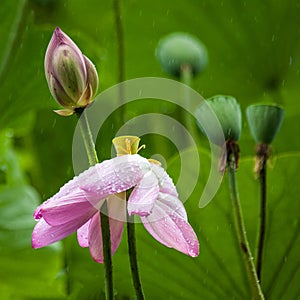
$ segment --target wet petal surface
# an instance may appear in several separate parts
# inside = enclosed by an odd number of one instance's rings
[[[129,215],[136,214],[140,216],[147,216],[151,213],[156,200],[158,196],[159,190],[158,181],[156,175],[151,171],[147,172],[143,178],[134,189],[131,194],[128,200],[128,207],[127,207]]]
[[[169,205],[171,199],[163,198],[162,202],[160,196],[153,209],[153,213],[147,217],[141,217],[142,221],[145,227],[152,236],[161,243],[168,247],[173,248],[181,252],[193,257],[197,256],[199,253],[199,243],[196,235],[193,229],[184,217],[182,211],[182,207],[180,210],[174,211],[172,209],[173,204]]]

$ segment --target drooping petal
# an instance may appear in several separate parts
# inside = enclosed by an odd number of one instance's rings
[[[162,193],[160,192],[158,196],[158,205],[162,206],[163,207],[166,214],[170,214],[174,213],[179,215],[178,216],[182,218],[187,221],[187,214],[185,208],[183,204],[178,198],[168,194]]]
[[[124,226],[126,203],[124,200],[115,195],[111,195],[107,200],[108,206],[108,210],[110,229],[111,245],[111,249],[112,255],[116,252],[121,240]],[[89,246],[91,255],[96,262],[103,263],[103,252],[102,235],[100,221],[100,213],[97,213],[91,220],[88,231],[89,236],[88,238],[89,242]]]
[[[96,213],[91,220],[89,225],[88,234],[89,247],[90,253],[92,257],[96,262],[103,263],[104,259],[103,258],[103,250],[102,235],[100,219],[100,213]]]
[[[40,248],[61,240],[75,231],[88,221],[91,216],[86,216],[86,218],[82,218],[77,220],[73,220],[63,225],[53,226],[49,225],[43,218],[39,220],[34,229],[32,235],[32,248]]]
[[[126,192],[121,192],[121,193],[113,195],[111,195],[107,198],[108,208],[108,215],[110,219],[117,220],[124,222],[125,222],[127,217],[126,214]]]
[[[146,217],[141,218],[144,225],[148,232],[156,239],[161,243],[168,247],[173,248],[181,252],[193,257],[197,256],[199,253],[199,245],[197,237],[193,229],[188,222],[177,213],[175,212],[171,213],[170,207],[163,202],[158,200],[154,206],[152,214]]]
[[[77,189],[70,193],[70,194],[54,200],[53,201],[50,199],[38,207],[35,213],[35,216],[38,215],[43,217],[47,223],[53,226],[62,225],[73,220],[79,221],[77,220],[88,218],[92,216],[97,210],[86,198],[85,193],[82,191]],[[100,208],[104,200],[100,200],[98,203],[98,207]]]
[[[108,206],[110,221],[110,230],[113,237],[111,238],[112,246],[113,253],[117,248],[120,242],[124,226],[124,222],[126,219],[126,201],[124,197],[126,197],[126,192],[117,195],[113,195],[108,197]],[[88,239],[89,233],[90,220],[77,230],[77,236],[78,242],[81,247],[88,247],[89,245]]]
[[[78,242],[81,247],[87,247],[89,246],[88,237],[89,230],[90,220],[89,220],[82,226],[77,230],[77,238]]]
[[[105,161],[90,168],[78,176],[78,184],[82,190],[84,190],[89,201],[90,201],[94,204],[95,199],[102,199],[108,197],[109,195],[116,194],[129,189],[136,185],[143,177],[146,172],[150,170],[150,163],[145,159],[137,154],[135,155],[125,155],[108,160]]]
[[[50,224],[57,225],[68,221],[73,215],[73,207],[75,212],[74,217],[76,219],[81,212],[86,211],[90,208],[89,204],[91,204],[97,209],[101,208],[102,200],[112,194],[127,190],[137,184],[150,167],[147,160],[138,155],[124,155],[124,156],[105,161],[94,166],[74,178],[67,183],[52,197],[37,208],[34,215],[37,220],[44,216]],[[54,217],[52,221],[50,215]],[[69,209],[71,204],[72,210]],[[58,216],[54,215],[59,212]]]
[[[178,194],[175,186],[172,179],[170,177],[164,169],[160,166],[156,164],[152,163],[151,164],[151,168],[154,173],[156,176],[159,182],[160,190],[161,192],[172,195],[176,197],[178,197]]]
[[[124,223],[126,219],[126,192],[110,196],[107,201],[108,205],[109,219],[110,228],[111,242],[111,246],[112,254],[114,254],[119,246],[122,236],[124,227]]]
[[[159,192],[158,180],[155,174],[151,171],[150,171],[144,175],[144,176],[138,184],[133,190],[128,200],[128,207],[127,205],[128,214],[131,215],[136,214],[140,216],[147,216],[151,213]]]

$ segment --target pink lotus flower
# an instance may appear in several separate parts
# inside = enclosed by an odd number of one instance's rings
[[[127,207],[129,215],[135,214],[139,216],[147,231],[158,241],[164,245],[177,250],[193,257],[197,256],[199,252],[199,245],[197,237],[187,220],[186,212],[183,205],[179,199],[177,192],[172,180],[160,166],[147,160],[136,153],[135,155],[125,155],[114,158],[95,165],[71,180],[61,188],[59,192],[36,209],[34,216],[38,221],[32,233],[32,244],[33,248],[43,247],[62,239],[77,230],[77,236],[80,246],[89,247],[91,255],[95,261],[103,263],[102,241],[99,210],[106,198],[107,201],[110,229],[112,254],[114,254],[120,243],[126,216],[126,202],[115,195],[134,187],[127,203]]]

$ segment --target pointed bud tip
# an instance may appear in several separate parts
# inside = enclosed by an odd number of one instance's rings
[[[281,126],[283,120],[284,114],[284,109],[276,104],[254,104],[247,107],[246,112],[247,118],[251,133],[257,144],[258,143],[271,144],[271,143],[277,134]]]
[[[59,46],[60,44],[65,43],[65,37],[67,36],[58,26],[54,29],[49,45],[53,44],[52,45],[55,47]]]
[[[69,41],[70,40],[71,40],[73,44],[73,42],[66,33],[64,33],[63,29],[62,31],[60,27],[56,26],[56,27],[53,33],[53,36],[57,39],[62,43],[68,43]]]
[[[54,29],[54,34],[56,34],[56,35],[62,32],[63,31],[59,28],[61,27],[56,26],[55,31]]]

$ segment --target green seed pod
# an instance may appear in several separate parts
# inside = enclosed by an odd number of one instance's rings
[[[235,98],[231,96],[218,95],[208,99],[205,103],[199,105],[195,112],[195,116],[197,120],[197,123],[200,129],[205,132],[212,142],[218,145],[222,144],[224,137],[226,141],[238,141],[241,133],[241,119],[242,121],[240,106],[237,102]],[[211,114],[211,110],[214,112],[220,124],[216,124],[213,119]],[[206,129],[200,124],[212,124],[210,125],[206,125]],[[220,132],[222,128],[222,132]]]
[[[206,47],[195,37],[189,34],[180,32],[176,32],[166,36],[160,40],[158,46],[156,50],[156,56],[164,71],[176,77],[180,77],[181,73],[183,67],[188,66],[190,67],[194,76],[203,70],[207,65],[208,61],[208,57]]]
[[[255,140],[259,144],[263,143],[266,144],[271,144],[271,143],[280,129],[283,120],[284,114],[284,110],[280,106],[269,104],[270,105],[264,104],[255,104],[247,107],[246,112],[247,117],[251,133]]]

